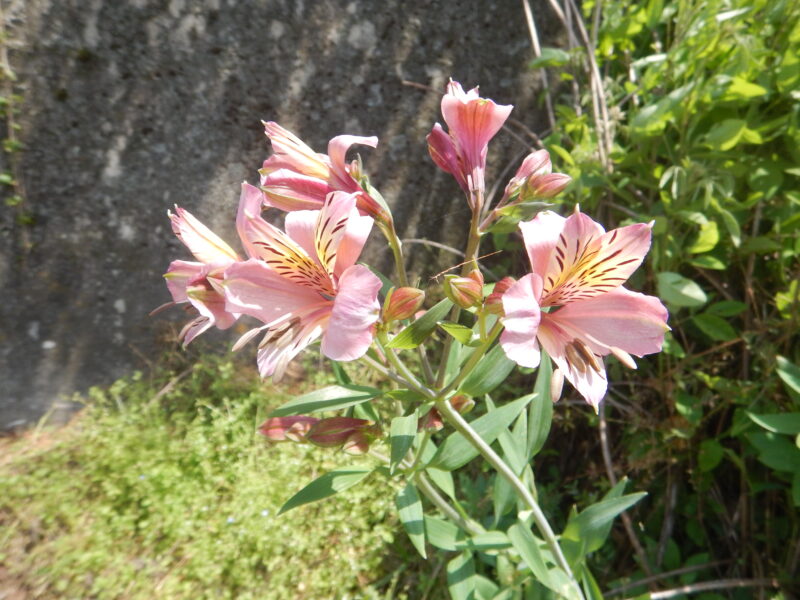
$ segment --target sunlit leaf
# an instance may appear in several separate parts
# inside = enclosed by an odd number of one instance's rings
[[[411,349],[420,345],[430,334],[436,327],[438,322],[442,320],[447,314],[452,306],[452,302],[448,299],[444,299],[431,308],[421,317],[404,329],[391,340],[387,345],[388,348],[401,349]]]
[[[349,467],[328,472],[310,483],[294,495],[281,507],[279,514],[283,513],[302,505],[332,496],[357,484],[374,471],[370,468],[358,467]]]
[[[412,543],[423,558],[427,558],[425,546],[425,530],[422,504],[418,492],[410,481],[403,489],[399,491],[396,497],[396,504],[400,519]]]
[[[657,279],[658,294],[660,298],[669,304],[680,307],[696,307],[701,306],[707,302],[707,296],[700,286],[694,282],[676,273],[670,272],[661,272],[656,275]]]
[[[380,395],[382,391],[373,387],[350,385],[334,385],[314,391],[296,398],[286,403],[271,413],[271,417],[299,415],[322,411],[335,410],[366,402]]]

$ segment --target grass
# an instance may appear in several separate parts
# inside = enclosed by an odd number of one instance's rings
[[[267,411],[290,398],[289,392],[259,381],[253,369],[218,359],[205,359],[170,381],[168,373],[149,378],[139,373],[104,390],[92,389],[85,409],[65,429],[31,432],[15,440],[4,440],[0,461],[0,598],[377,598],[392,595],[407,559],[413,560],[394,513],[392,483],[377,478],[326,501],[302,507],[278,517],[276,513],[285,500],[318,474],[342,464],[353,464],[353,458],[334,451],[291,444],[271,446],[255,432]],[[293,392],[303,392],[309,384],[295,384]]]

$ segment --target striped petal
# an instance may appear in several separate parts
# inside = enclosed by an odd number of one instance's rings
[[[348,221],[356,206],[357,195],[340,192],[334,192],[327,197],[325,203],[318,214],[314,237],[317,260],[328,273],[333,275],[340,244],[346,232]]]
[[[175,234],[187,247],[200,262],[207,263],[227,261],[235,261],[240,258],[231,247],[187,211],[175,205],[175,213],[168,213]]]

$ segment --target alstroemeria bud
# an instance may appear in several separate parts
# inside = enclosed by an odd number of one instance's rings
[[[461,414],[465,414],[471,411],[475,407],[475,402],[472,398],[467,396],[463,394],[458,394],[449,399],[450,404],[457,412]]]
[[[423,304],[425,297],[425,292],[419,289],[411,287],[402,287],[398,288],[391,288],[388,293],[383,306],[383,322],[388,323],[392,321],[407,319],[413,316]]]
[[[504,197],[509,198],[519,191],[526,182],[531,178],[550,173],[552,168],[551,162],[549,154],[546,150],[538,150],[528,155],[523,161],[518,170],[505,188]]]
[[[444,290],[446,296],[455,304],[466,309],[474,306],[481,302],[483,295],[483,289],[482,276],[478,275],[474,277],[475,270],[468,277],[464,277],[453,275],[445,275]],[[479,276],[481,281],[477,280]]]
[[[502,295],[517,281],[513,278],[508,276],[496,283],[492,293],[488,295],[484,304],[486,310],[493,314],[499,315],[503,315],[504,311],[502,303]]]
[[[525,189],[522,193],[527,198],[534,199],[547,199],[552,198],[558,194],[566,188],[572,180],[570,176],[560,173],[551,173],[530,178],[526,184]]]
[[[438,431],[445,427],[441,416],[436,408],[431,408],[419,421],[418,426],[418,430],[426,430]]]
[[[306,440],[318,446],[325,447],[332,447],[339,446],[345,443],[347,439],[355,433],[364,429],[370,425],[370,421],[355,418],[345,417],[332,417],[321,420],[312,426],[305,436]]]
[[[341,448],[345,453],[353,455],[362,455],[368,452],[370,444],[382,433],[379,425],[374,424],[356,432],[349,436]]]
[[[290,416],[288,417],[275,417],[267,419],[259,428],[260,433],[272,441],[286,441],[303,442],[306,434],[320,419],[307,416]]]

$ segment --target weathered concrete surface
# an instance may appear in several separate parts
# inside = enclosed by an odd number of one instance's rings
[[[187,208],[230,241],[240,181],[254,178],[269,149],[259,121],[273,118],[323,152],[329,137],[342,133],[380,136],[379,149],[363,151],[366,169],[393,206],[401,235],[444,240],[461,230],[468,212],[455,185],[428,159],[423,139],[438,115],[439,95],[401,84],[404,78],[441,90],[450,76],[468,86],[480,84],[484,95],[517,106],[514,115],[535,131],[545,126],[536,102],[537,76],[524,68],[531,55],[521,4],[510,0],[394,0],[312,1],[294,0],[9,0],[3,2],[14,67],[23,96],[21,173],[34,225],[16,226],[11,209],[2,210],[0,280],[5,297],[0,307],[0,429],[35,421],[64,396],[116,378],[144,364],[143,357],[152,357],[159,337],[185,317],[178,311],[150,319],[148,312],[169,298],[160,276],[171,259],[189,256],[171,234],[165,213],[175,202]],[[492,159],[496,169],[522,148],[510,135],[500,134]],[[419,271],[432,262],[430,250],[415,251]],[[536,13],[545,38],[551,22],[543,8]],[[374,239],[368,255],[388,268]]]

